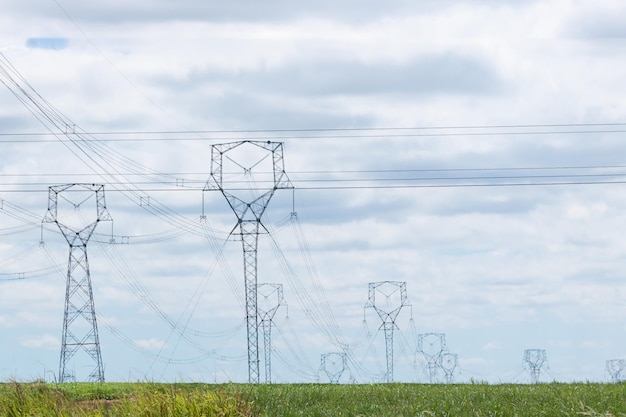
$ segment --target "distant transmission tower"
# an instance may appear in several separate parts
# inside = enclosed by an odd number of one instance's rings
[[[211,145],[211,173],[204,190],[221,191],[237,218],[237,224],[231,233],[241,239],[243,248],[248,352],[249,383],[259,383],[258,318],[257,293],[257,257],[258,239],[261,227],[266,230],[261,220],[270,200],[277,189],[292,188],[284,169],[283,150],[283,143],[265,141],[240,141],[231,143]],[[253,170],[259,174],[252,179]]]
[[[68,382],[77,380],[68,365],[71,359],[82,349],[96,364],[88,377],[89,382],[104,382],[104,374],[96,318],[90,273],[87,255],[87,244],[100,221],[112,221],[106,207],[103,185],[89,184],[70,184],[49,187],[48,209],[42,223],[56,223],[69,245],[69,259],[68,263],[59,376],[59,382]],[[88,202],[96,206],[95,221],[84,216],[80,208]]]
[[[347,362],[347,354],[344,352],[330,352],[332,353],[321,354],[321,363],[320,368],[328,377],[331,384],[339,384],[340,379],[343,373],[348,369]]]
[[[531,382],[535,384],[539,382],[540,373],[543,367],[547,360],[546,351],[541,349],[526,349],[524,352],[524,362],[526,366],[529,370],[531,375]]]
[[[444,372],[446,381],[449,384],[453,382],[453,374],[458,365],[458,355],[447,352],[441,355],[441,363],[440,365]]]
[[[425,333],[418,335],[418,347],[417,352],[422,354],[426,360],[429,376],[430,383],[435,382],[438,369],[442,367],[442,359],[443,355],[447,350],[445,336],[443,333]]]
[[[384,330],[386,346],[386,361],[387,367],[385,377],[386,382],[393,382],[393,332],[396,327],[395,320],[403,307],[410,306],[407,296],[406,286],[406,282],[384,281],[383,282],[369,283],[368,300],[364,308],[372,308],[376,311],[383,323],[381,326]]]
[[[271,335],[272,321],[275,314],[280,306],[286,306],[283,296],[283,289],[282,284],[274,284],[264,283],[257,285],[258,309],[259,318],[263,329],[264,339],[265,367],[265,383],[271,383]]]
[[[606,361],[606,369],[611,377],[611,381],[615,383],[620,382],[622,379],[621,374],[624,369],[626,369],[626,360],[620,359],[612,359]]]

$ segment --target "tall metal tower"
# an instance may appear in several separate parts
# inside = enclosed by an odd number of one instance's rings
[[[271,331],[273,319],[277,311],[280,306],[286,306],[283,296],[283,288],[282,284],[276,284],[264,283],[257,285],[258,309],[259,318],[263,331],[264,338],[265,380],[266,383],[271,383]]]
[[[620,359],[612,359],[606,361],[606,369],[610,376],[612,382],[616,383],[622,381],[621,375],[622,371],[626,368],[626,360]]]
[[[430,383],[434,383],[436,379],[437,371],[441,366],[442,362],[442,356],[447,350],[445,336],[443,333],[425,333],[418,335],[418,347],[417,352],[422,354],[426,360]]]
[[[458,365],[458,356],[459,355],[447,352],[441,356],[441,367],[444,371],[446,383],[451,384],[453,381],[453,376],[454,372]]]
[[[540,372],[547,360],[546,351],[541,349],[526,349],[524,352],[524,360],[525,366],[529,369],[531,376],[531,382],[535,384],[539,382]]]
[[[258,318],[257,293],[257,260],[258,238],[262,228],[266,230],[261,219],[275,191],[281,189],[292,188],[284,169],[283,144],[278,142],[245,141],[211,145],[211,166],[210,177],[204,190],[221,191],[237,218],[237,224],[230,233],[242,240],[246,307],[249,383],[259,383]],[[255,178],[251,178],[254,170]]]
[[[402,308],[411,304],[408,301],[406,287],[406,282],[388,281],[383,282],[369,283],[368,300],[364,308],[372,308],[376,311],[383,323],[380,327],[384,330],[386,346],[386,363],[387,367],[385,377],[386,382],[393,382],[393,332],[396,327],[395,321]]]
[[[48,209],[42,223],[56,223],[69,245],[69,258],[68,263],[59,374],[59,382],[76,381],[75,375],[68,364],[82,349],[96,365],[87,377],[89,382],[104,382],[104,374],[96,318],[87,251],[87,244],[100,221],[113,221],[106,208],[103,185],[91,184],[68,184],[49,187]],[[88,204],[95,206],[95,221],[83,215],[81,207]]]
[[[348,368],[347,363],[347,354],[344,352],[330,352],[332,353],[321,354],[321,362],[320,369],[327,375],[329,379],[331,384],[339,384],[340,379],[342,375]]]

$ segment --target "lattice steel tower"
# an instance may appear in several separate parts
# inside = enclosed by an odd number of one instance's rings
[[[418,335],[418,347],[417,352],[422,354],[426,361],[429,374],[429,379],[430,383],[435,382],[437,371],[441,367],[443,354],[447,351],[446,341],[444,333],[425,333]]]
[[[344,352],[333,352],[329,353],[323,354],[322,353],[321,358],[320,370],[324,372],[328,377],[331,384],[339,384],[340,379],[344,372],[348,369],[347,362],[347,354]]]
[[[265,377],[265,383],[271,383],[271,331],[273,319],[279,307],[286,306],[283,295],[283,288],[282,284],[276,284],[265,283],[257,285],[258,309],[259,319],[263,330],[264,340]]]
[[[393,382],[393,332],[396,327],[395,320],[403,307],[410,306],[407,296],[406,287],[406,282],[384,281],[383,282],[369,283],[368,300],[364,308],[373,308],[377,313],[382,321],[381,328],[384,329],[386,348],[386,363],[387,367],[385,377],[386,382]]]
[[[546,351],[541,349],[526,349],[524,352],[524,362],[526,366],[529,370],[531,375],[531,383],[539,383],[540,372],[547,360]]]
[[[447,352],[441,355],[441,367],[444,372],[446,383],[451,384],[453,381],[453,376],[454,372],[458,365],[458,356],[459,355]]]
[[[612,382],[616,383],[621,381],[621,375],[624,369],[626,369],[626,360],[620,359],[612,359],[606,361],[606,369],[610,376]]]
[[[55,223],[58,227],[69,245],[69,255],[67,275],[59,374],[59,382],[76,381],[75,375],[68,366],[71,361],[82,349],[96,365],[87,377],[90,382],[104,382],[104,374],[98,332],[87,252],[87,244],[100,221],[112,221],[106,207],[103,185],[91,184],[68,184],[49,187],[48,209],[42,223]],[[82,215],[81,207],[86,204],[95,202],[95,221]]]
[[[248,354],[249,383],[259,383],[258,318],[257,293],[257,258],[258,238],[262,228],[266,230],[261,219],[275,191],[279,189],[292,188],[284,169],[283,144],[278,142],[240,141],[231,143],[211,145],[211,166],[210,177],[204,190],[212,190],[221,192],[236,216],[238,221],[231,234],[241,239],[243,248]],[[255,178],[251,179],[254,170]]]

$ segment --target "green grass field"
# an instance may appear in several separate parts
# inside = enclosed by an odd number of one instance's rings
[[[140,417],[165,416],[177,417],[216,416],[478,416],[626,416],[626,384],[599,384],[595,383],[567,384],[507,385],[469,384],[447,385],[403,384],[352,385],[296,384],[255,385],[241,384],[171,384],[137,383],[74,384],[12,383],[0,384],[0,416],[136,416]]]

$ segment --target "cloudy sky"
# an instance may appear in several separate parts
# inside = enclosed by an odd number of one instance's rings
[[[108,1],[93,6],[76,0],[8,1],[0,4],[0,200],[0,380],[58,379],[68,245],[54,223],[45,223],[49,186],[78,183],[104,184],[107,209],[113,220],[99,223],[87,249],[107,381],[248,381],[242,244],[230,235],[237,220],[220,191],[202,191],[211,171],[211,145],[244,140],[283,142],[285,169],[294,189],[278,189],[262,219],[267,230],[258,240],[258,283],[282,284],[285,304],[277,309],[272,328],[272,381],[281,382],[329,381],[319,364],[324,353],[345,352],[349,361],[341,381],[376,382],[385,378],[385,340],[375,308],[366,308],[369,282],[406,283],[407,299],[397,317],[394,338],[394,380],[410,382],[429,382],[425,358],[417,349],[439,351],[441,338],[429,334],[445,334],[447,352],[459,355],[454,381],[530,382],[523,360],[526,348],[546,350],[541,381],[607,381],[606,360],[626,358],[626,248],[621,227],[626,224],[624,137],[626,130],[626,100],[623,88],[626,6],[618,0],[474,1],[318,2],[315,6],[293,1],[229,2]],[[251,147],[227,160],[223,172],[237,192],[265,192],[268,159],[261,148]],[[91,198],[63,217],[68,225],[88,224],[98,214]],[[391,283],[374,300],[383,311],[402,303]],[[70,369],[83,380],[92,365],[78,354]],[[58,204],[79,203],[70,192]],[[273,301],[260,295],[259,305],[269,309]],[[261,337],[261,381],[265,378]],[[326,366],[341,366],[332,355]]]

